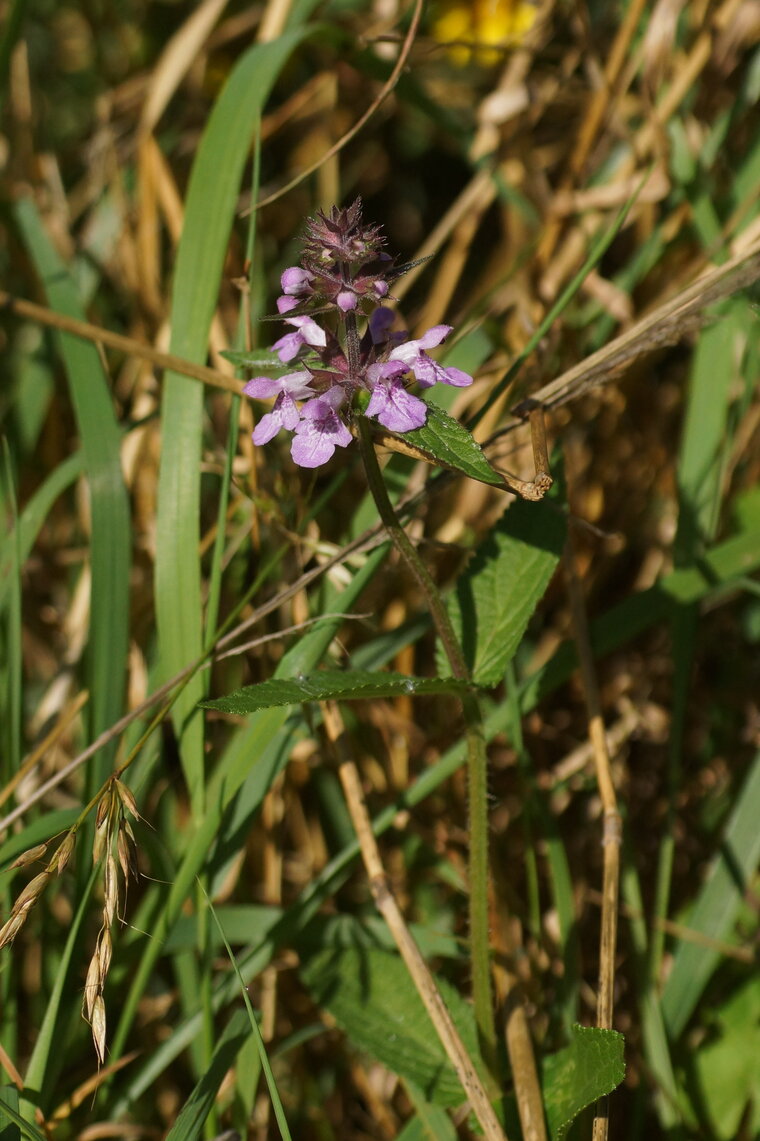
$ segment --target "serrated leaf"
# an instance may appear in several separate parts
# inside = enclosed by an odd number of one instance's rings
[[[324,670],[308,677],[304,676],[288,679],[273,678],[259,684],[245,687],[225,697],[201,703],[203,707],[234,714],[243,715],[267,708],[319,700],[354,700],[372,698],[385,698],[408,695],[426,695],[462,692],[468,688],[467,683],[453,678],[429,678],[411,677],[397,673],[387,672]]]
[[[275,353],[260,349],[250,351],[242,351],[224,350],[219,354],[236,366],[250,370],[255,369],[264,369],[268,371],[274,371],[287,372],[289,368],[292,369],[293,365],[284,365],[279,356]]]
[[[481,482],[504,488],[508,487],[502,475],[491,466],[478,443],[466,428],[436,404],[426,402],[428,411],[426,423],[420,428],[401,434],[387,432],[378,434],[375,423],[372,431],[378,439],[396,450],[461,473]]]
[[[572,1040],[568,1047],[546,1058],[542,1067],[542,1083],[547,1121],[552,1141],[562,1141],[575,1117],[587,1106],[614,1090],[625,1077],[624,1037],[616,1031],[596,1028],[585,1028],[577,1025],[572,1027]]]
[[[516,499],[500,518],[476,552],[457,582],[455,591],[448,600],[449,611],[474,679],[479,686],[494,686],[502,680],[505,668],[517,649],[533,612],[554,573],[564,545],[566,529],[565,518],[551,501],[533,503]]]
[[[428,1102],[448,1106],[461,1105],[466,1096],[446,1055],[413,982],[399,956],[376,950],[349,950],[342,952],[329,951],[320,953],[305,962],[301,969],[301,977],[317,1003],[328,1010],[358,1048],[369,1053],[390,1069],[418,1087]],[[437,977],[436,982],[473,1063],[480,1068],[476,1028],[472,1009],[446,981]]]

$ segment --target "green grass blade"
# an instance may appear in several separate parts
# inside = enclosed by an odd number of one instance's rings
[[[685,421],[677,471],[679,508],[678,526],[674,546],[675,566],[686,567],[697,563],[705,546],[716,532],[720,506],[724,449],[730,399],[735,373],[735,343],[741,330],[744,302],[734,300],[721,306],[721,317],[703,332],[693,356]],[[674,606],[671,618],[674,672],[673,710],[666,775],[668,799],[668,813],[659,851],[653,915],[656,924],[650,948],[650,975],[654,984],[658,980],[664,945],[664,928],[661,922],[668,913],[675,848],[676,801],[682,784],[682,755],[688,715],[689,697],[699,615],[694,604]]]
[[[246,1012],[238,1009],[232,1016],[224,1030],[214,1051],[207,1071],[196,1085],[180,1111],[173,1126],[166,1137],[166,1141],[197,1141],[202,1135],[203,1127],[213,1107],[220,1086],[226,1074],[231,1067],[250,1033]]]
[[[23,566],[31,551],[38,534],[54,502],[79,476],[85,469],[85,457],[81,451],[71,455],[57,466],[34,493],[21,511],[16,521],[17,536],[12,532],[3,543],[0,561],[0,609],[4,603],[6,593],[11,587],[10,567],[15,558],[14,551],[17,541],[19,565]]]
[[[760,803],[760,753],[758,753],[727,823],[719,851],[710,868],[703,888],[686,922],[691,930],[720,940],[729,939],[733,923],[760,861],[760,829],[758,825],[758,807]],[[679,1037],[694,1011],[701,995],[720,958],[718,950],[695,943],[682,942],[678,947],[662,997],[662,1009],[667,1028],[673,1040]]]
[[[300,27],[270,43],[254,45],[236,64],[211,114],[196,155],[187,195],[183,230],[177,253],[171,316],[172,334],[170,351],[190,361],[204,363],[208,349],[208,334],[215,307],[243,170],[250,151],[252,135],[273,83],[293,50],[308,33]],[[203,394],[201,386],[176,373],[165,374],[162,407],[162,450],[157,507],[156,608],[162,666],[167,676],[175,674],[201,655],[203,640],[199,553],[200,471]],[[199,676],[190,682],[173,709],[174,726],[182,741],[181,753],[195,818],[203,816],[204,788],[202,720],[195,707],[203,695],[203,682]]]
[[[228,941],[214,909],[206,896],[213,919],[226,949],[242,994],[251,1031],[256,1042],[262,1071],[264,1073],[278,1127],[283,1141],[292,1141],[284,1110],[266,1049],[256,1017],[251,1004],[247,989]]]
[[[0,777],[4,782],[9,781],[20,765],[21,755],[22,683],[22,633],[21,554],[16,493],[8,440],[2,439],[2,458],[3,470],[0,479],[0,506],[11,521],[11,533],[9,545],[10,562],[6,583],[8,599],[5,627],[0,626],[0,646],[3,652],[0,667],[4,673],[2,706],[3,710],[3,754],[0,758]]]
[[[65,367],[82,443],[91,497],[91,587],[89,657],[91,733],[95,735],[119,718],[122,711],[128,639],[129,585],[131,542],[129,503],[122,475],[120,457],[121,434],[114,415],[108,381],[96,345],[62,333],[56,335]],[[81,320],[85,319],[75,287],[64,264],[49,239],[32,199],[24,198],[15,205],[14,217],[54,310]],[[93,783],[100,784],[109,768],[108,751],[104,751],[98,763],[94,757],[90,767]]]

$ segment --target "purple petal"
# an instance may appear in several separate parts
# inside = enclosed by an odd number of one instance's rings
[[[297,298],[290,296],[280,296],[277,300],[277,308],[279,313],[282,314],[287,312],[298,306],[299,302]]]
[[[284,294],[292,296],[305,293],[310,291],[309,287],[310,283],[313,279],[313,274],[302,268],[297,266],[285,268],[281,276],[281,287]]]
[[[376,417],[380,423],[391,431],[404,432],[423,426],[427,416],[427,408],[423,401],[409,393],[398,379],[376,384],[366,411],[366,415]]]
[[[336,300],[338,306],[342,312],[347,312],[355,310],[357,305],[357,296],[351,291],[342,291],[337,294]]]
[[[265,414],[257,424],[252,435],[253,443],[259,446],[267,443],[276,436],[283,426],[279,416],[273,412]]]
[[[298,425],[291,447],[291,454],[295,462],[300,466],[310,468],[321,466],[331,458],[336,446],[345,447],[351,442],[352,438],[350,431],[338,416],[333,406],[343,401],[343,393],[335,387],[323,396],[310,401],[302,408],[302,419]]]
[[[272,351],[276,352],[283,363],[286,363],[295,358],[304,342],[304,338],[299,331],[286,334],[277,340],[272,346]]]
[[[370,316],[369,321],[369,329],[372,341],[375,345],[383,343],[388,340],[388,335],[391,327],[395,319],[395,315],[393,311],[384,307],[377,307]]]
[[[294,326],[298,331],[304,342],[314,346],[324,347],[326,344],[326,333],[311,317],[307,315],[297,317],[285,318],[286,322]]]
[[[256,377],[248,380],[243,389],[243,393],[248,396],[257,399],[265,399],[279,393],[282,389],[281,378]]]
[[[259,377],[253,378],[246,383],[243,390],[244,394],[256,399],[264,399],[285,392],[295,399],[305,399],[313,395],[313,391],[311,387],[311,374],[303,369],[297,372],[285,374],[277,378]]]
[[[420,338],[416,342],[420,350],[425,350],[439,345],[448,335],[452,331],[453,327],[448,325],[437,325],[430,329]]]
[[[254,443],[259,446],[268,442],[283,428],[291,431],[296,428],[300,420],[300,412],[293,398],[286,392],[281,392],[274,405],[271,412],[264,415],[256,426],[252,436]]]
[[[390,359],[404,360],[410,364],[422,354],[424,350],[435,346],[441,343],[452,329],[452,326],[444,325],[439,325],[431,328],[419,339],[409,340],[399,345],[390,352]]]
[[[376,384],[388,379],[401,376],[408,372],[408,368],[405,362],[390,360],[385,362],[378,362],[371,365],[367,369],[366,375],[368,381],[372,387]]]
[[[452,367],[445,368],[446,380],[443,382],[458,387],[465,387],[473,384],[473,377],[462,370]]]

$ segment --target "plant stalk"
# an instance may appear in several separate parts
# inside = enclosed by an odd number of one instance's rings
[[[490,1072],[495,1075],[496,1037],[492,997],[489,950],[488,882],[487,761],[481,709],[476,694],[471,693],[461,696],[467,744],[469,814],[469,907],[470,945],[474,1007],[483,1057]],[[441,595],[417,550],[401,525],[388,495],[376,455],[367,418],[358,417],[359,442],[369,487],[381,519],[390,537],[424,594],[453,675],[458,679],[472,680],[460,644]]]

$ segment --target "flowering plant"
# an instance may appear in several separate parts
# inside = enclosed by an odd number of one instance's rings
[[[391,298],[389,285],[410,266],[399,267],[384,250],[385,240],[378,226],[363,224],[360,199],[344,210],[337,207],[308,221],[301,265],[287,268],[281,276],[282,293],[276,306],[292,329],[271,346],[283,364],[298,363],[301,367],[277,377],[254,377],[245,384],[244,393],[256,399],[276,397],[273,407],[258,423],[252,437],[256,445],[267,443],[283,428],[294,433],[291,450],[295,463],[311,469],[328,462],[337,447],[345,447],[353,440],[349,425],[355,412],[375,419],[388,431],[404,433],[424,426],[429,407],[407,388],[413,379],[423,389],[440,382],[459,387],[470,385],[473,377],[458,368],[441,366],[426,352],[443,342],[453,327],[436,325],[417,339],[392,329],[395,313],[381,302]],[[360,331],[358,318],[366,318],[364,331]]]

